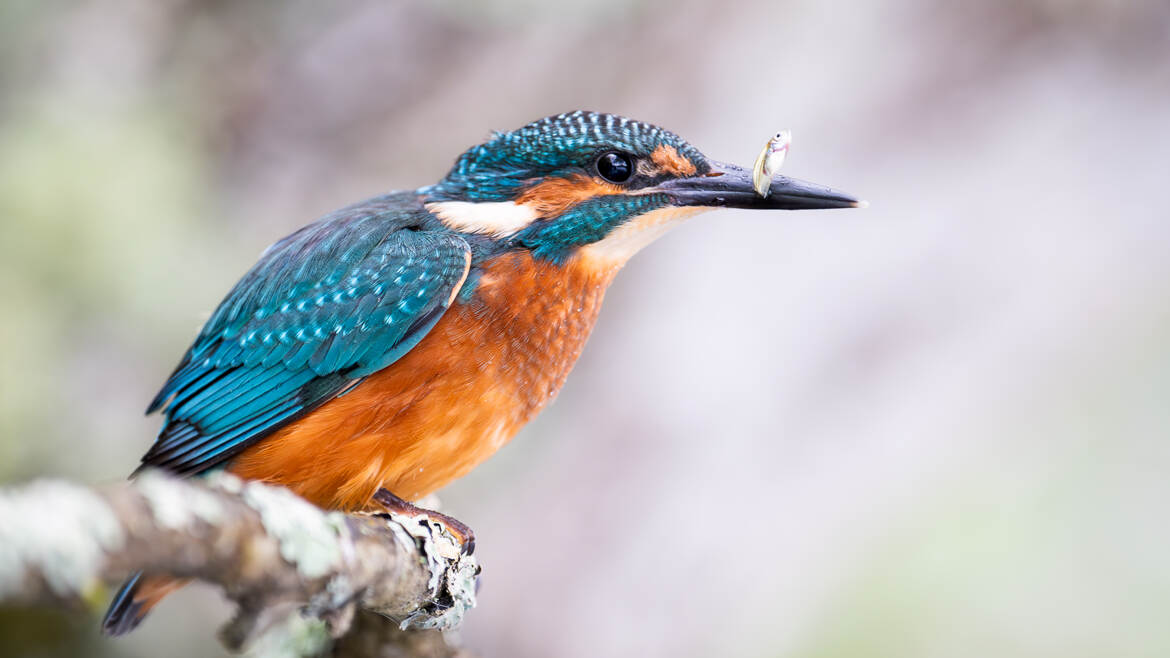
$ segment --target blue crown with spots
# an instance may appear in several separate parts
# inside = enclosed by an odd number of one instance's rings
[[[649,156],[660,144],[670,146],[691,162],[702,163],[706,159],[697,149],[675,134],[656,126],[616,115],[578,110],[537,120],[514,131],[494,134],[493,138],[464,152],[444,179],[435,185],[423,190],[435,200],[464,199],[478,201],[496,201],[514,198],[530,179],[569,174],[586,169],[598,155],[607,150],[624,151],[639,157]]]

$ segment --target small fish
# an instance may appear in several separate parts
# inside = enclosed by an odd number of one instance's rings
[[[768,196],[772,178],[781,167],[787,155],[791,142],[791,133],[787,130],[782,130],[774,135],[767,143],[757,158],[753,171],[753,183],[758,194],[763,198]]]

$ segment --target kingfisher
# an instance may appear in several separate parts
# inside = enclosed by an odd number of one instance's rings
[[[217,307],[146,411],[163,411],[162,427],[139,466],[191,477],[222,468],[242,478],[280,485],[323,508],[358,512],[393,499],[408,505],[463,475],[494,453],[557,395],[595,324],[607,288],[629,258],[683,219],[712,208],[775,209],[857,208],[863,202],[831,188],[782,176],[773,177],[767,197],[756,193],[750,170],[709,159],[679,136],[656,126],[612,114],[578,111],[543,118],[466,150],[440,182],[413,190],[387,193],[333,212],[271,245]],[[183,583],[164,576],[136,574],[117,593],[103,621],[103,632],[117,636],[134,629],[157,602]]]

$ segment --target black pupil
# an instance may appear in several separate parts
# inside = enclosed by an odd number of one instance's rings
[[[632,173],[632,165],[629,157],[623,154],[615,152],[608,152],[601,156],[597,163],[598,170],[602,177],[612,182],[623,182],[629,179]]]

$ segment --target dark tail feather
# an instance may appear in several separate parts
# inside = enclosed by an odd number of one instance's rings
[[[142,577],[142,573],[136,573],[127,580],[117,592],[110,605],[102,622],[102,632],[109,636],[121,636],[133,630],[146,615],[142,604],[135,601],[134,596],[138,584]]]
[[[117,592],[108,609],[102,623],[102,632],[109,636],[121,636],[135,629],[155,605],[171,592],[185,585],[187,581],[163,577],[145,577],[139,572],[130,577]]]

